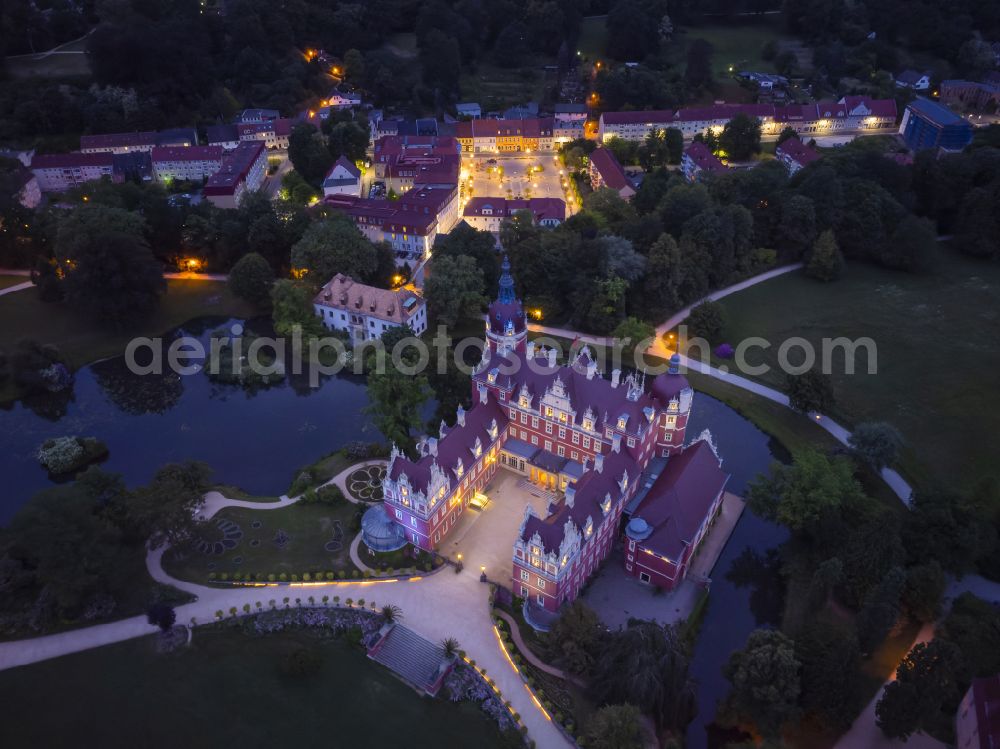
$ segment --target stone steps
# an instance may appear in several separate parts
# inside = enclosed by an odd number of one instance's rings
[[[411,686],[432,695],[436,694],[440,686],[442,671],[441,666],[446,662],[443,649],[421,637],[411,630],[399,624],[394,624],[379,641],[371,649],[368,654],[370,658],[390,669]]]

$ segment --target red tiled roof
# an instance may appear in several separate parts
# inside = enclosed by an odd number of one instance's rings
[[[642,546],[675,562],[681,558],[687,545],[692,543],[713,502],[723,490],[730,476],[722,470],[717,457],[710,444],[704,440],[698,440],[680,452],[670,457],[665,468],[633,513],[633,517],[641,517],[653,530],[648,538],[640,542]]]
[[[610,149],[604,148],[597,148],[590,156],[590,161],[601,177],[606,186],[616,190],[620,190],[626,187],[632,187],[632,183],[626,175],[622,167]]]
[[[166,161],[220,161],[225,150],[220,146],[192,146],[188,147],[178,146],[169,146],[161,147],[153,147],[151,154],[151,158],[154,163]]]
[[[554,119],[550,117],[512,120],[486,119],[475,119],[456,123],[456,138],[467,139],[479,137],[514,137],[519,136],[531,138],[547,137],[552,135]]]
[[[209,178],[203,191],[205,195],[228,195],[233,194],[237,185],[247,177],[251,169],[265,149],[263,142],[242,142],[224,158],[220,170]]]
[[[410,190],[397,200],[361,198],[349,195],[331,195],[324,199],[324,205],[342,211],[359,223],[380,226],[384,231],[397,232],[404,231],[419,235],[426,235],[436,223],[439,214],[455,194],[458,186],[427,186]]]
[[[90,166],[112,166],[114,154],[110,152],[93,153],[35,154],[32,158],[31,169],[67,168]]]
[[[466,204],[463,212],[464,216],[489,216],[506,218],[521,210],[530,210],[537,222],[547,219],[565,220],[566,210],[566,205],[563,200],[556,198],[532,198],[528,200],[510,200],[502,198],[488,197],[476,197],[470,199]]]
[[[685,149],[684,154],[692,160],[698,168],[704,170],[712,172],[726,171],[726,167],[721,162],[711,151],[705,144],[699,141],[694,141]]]
[[[602,120],[607,124],[619,125],[624,124],[663,123],[671,121],[674,116],[674,110],[648,110],[644,111],[636,111],[604,112],[601,116]]]
[[[776,155],[780,157],[784,155],[796,163],[803,167],[821,158],[819,153],[796,137],[787,139],[776,148]]]

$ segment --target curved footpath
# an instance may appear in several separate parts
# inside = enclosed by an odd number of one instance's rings
[[[647,349],[647,353],[666,359],[674,353],[664,342],[664,336],[688,317],[692,308],[705,301],[714,301],[763,282],[801,268],[801,262],[771,270],[712,293],[676,313],[657,327],[655,342]],[[775,389],[746,378],[715,367],[708,363],[681,355],[681,364],[685,368],[722,381],[765,398],[786,407],[790,408],[788,396]],[[889,467],[881,470],[881,477],[905,505],[910,505],[913,489],[899,473]],[[590,336],[575,331],[532,324],[528,326],[531,331],[566,338],[572,338],[596,345],[607,345],[610,339],[606,337]],[[847,445],[851,432],[829,417],[817,412],[811,412],[807,416],[842,444]]]
[[[347,582],[274,584],[251,587],[211,587],[175,579],[162,568],[163,548],[148,552],[146,564],[152,579],[194,595],[196,600],[175,608],[178,624],[191,625],[213,623],[219,610],[228,619],[231,607],[241,616],[247,603],[255,613],[257,601],[266,609],[273,599],[280,608],[283,597],[321,600],[323,596],[366,600],[366,608],[391,604],[401,607],[404,624],[432,643],[450,637],[458,638],[461,648],[495,681],[505,700],[509,700],[539,749],[562,749],[572,745],[534,701],[529,690],[501,648],[490,613],[488,586],[468,571],[457,575],[446,571],[424,577]],[[145,616],[136,617],[36,638],[0,643],[0,671],[155,633],[159,630],[148,623]],[[198,514],[208,519],[226,505],[265,510],[291,505],[300,498],[281,497],[277,502],[253,502],[231,499],[210,491]],[[358,467],[357,463],[334,477],[330,482],[342,481]],[[473,571],[480,563],[471,552],[465,568]]]

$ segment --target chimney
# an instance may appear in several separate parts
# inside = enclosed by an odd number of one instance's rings
[[[620,383],[621,370],[616,368],[612,371],[611,376],[611,384],[612,388],[618,387]]]
[[[528,341],[526,345],[526,357],[531,360],[534,356],[535,345],[533,341]]]
[[[549,367],[555,368],[557,364],[557,351],[553,348],[548,351],[548,363]]]
[[[477,383],[478,391],[480,399],[480,402],[484,404],[488,402],[488,391],[486,385],[483,383]]]
[[[433,456],[437,456],[438,452],[438,438],[428,437],[427,440],[427,453]]]
[[[600,473],[603,469],[604,457],[602,453],[596,453],[595,456],[595,470]],[[434,449],[436,452],[436,443]]]
[[[460,426],[465,426],[465,410],[460,404],[457,409],[456,416],[456,424]]]
[[[565,504],[570,508],[574,507],[575,495],[575,490],[574,486],[570,485],[565,489]]]
[[[621,435],[614,432],[612,440],[612,452],[619,453],[621,449]]]

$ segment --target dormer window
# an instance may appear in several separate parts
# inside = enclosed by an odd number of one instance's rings
[[[554,414],[553,408],[550,406],[546,406],[545,409],[545,415],[548,417],[552,417]]]
[[[492,369],[488,374],[487,380],[491,384],[495,384],[496,382],[498,371],[497,369]]]
[[[618,419],[617,425],[619,429],[625,429],[628,417],[625,415],[621,415]]]
[[[583,428],[586,430],[592,430],[593,428],[593,421],[590,419],[584,419],[583,422]]]
[[[519,403],[522,408],[529,408],[529,399],[525,394],[520,397]]]

